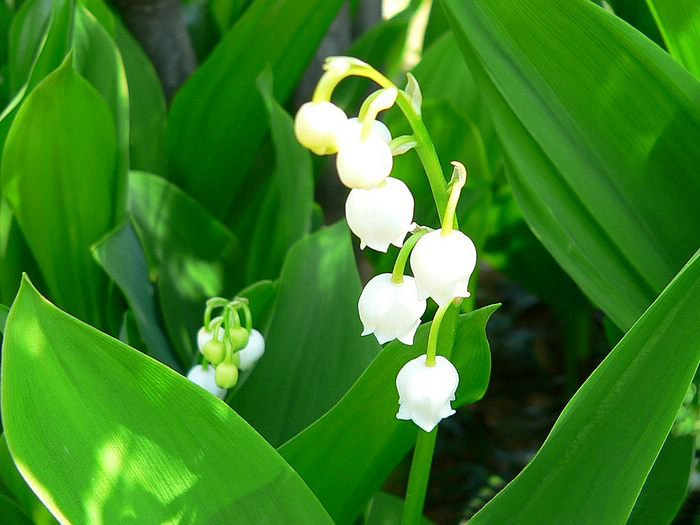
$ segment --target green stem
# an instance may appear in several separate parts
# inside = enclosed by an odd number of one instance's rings
[[[411,99],[405,91],[399,90],[396,103],[406,118],[413,131],[417,144],[415,148],[421,162],[427,175],[439,216],[442,217],[447,206],[448,196],[447,185],[434,144],[420,114],[417,113],[413,107]],[[374,81],[384,88],[396,87],[388,78],[372,68],[354,68],[347,74],[366,77]]]
[[[446,208],[442,217],[441,228],[441,235],[447,235],[452,232],[455,221],[456,208],[460,197],[461,191],[466,183],[467,174],[466,169],[460,162],[453,162],[454,167],[454,172],[451,185],[449,186],[450,190],[449,199]]]
[[[400,250],[395,262],[392,273],[391,281],[398,284],[403,282],[403,278],[405,271],[405,266],[409,256],[413,248],[419,239],[429,231],[427,230],[419,230],[411,235],[408,240],[406,240]]]
[[[419,431],[417,438],[410,471],[403,512],[401,521],[401,525],[418,525],[421,523],[423,510],[429,478],[433,453],[436,441],[437,431],[437,425],[430,433],[420,430]]]
[[[435,366],[437,351],[438,336],[441,324],[445,314],[452,305],[451,301],[446,304],[438,308],[431,325],[427,346],[426,366],[431,367]]]

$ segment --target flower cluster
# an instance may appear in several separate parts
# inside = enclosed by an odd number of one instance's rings
[[[232,301],[219,297],[208,300],[204,318],[204,324],[197,333],[197,345],[203,362],[191,368],[187,375],[190,380],[219,398],[224,399],[228,390],[238,384],[239,372],[245,372],[251,369],[264,353],[265,345],[263,336],[256,330],[252,328],[252,317],[247,299],[238,297]],[[219,308],[223,309],[222,314],[212,318],[212,313]],[[241,322],[241,313],[245,317]]]
[[[431,431],[441,419],[454,413],[451,406],[459,380],[456,368],[444,357],[435,355],[436,338],[432,332],[439,330],[439,320],[454,300],[469,297],[468,283],[476,264],[476,250],[470,238],[454,228],[456,207],[462,187],[466,182],[466,169],[456,162],[452,180],[447,188],[448,198],[441,212],[442,226],[436,231],[413,223],[414,198],[404,182],[391,176],[394,155],[402,154],[417,146],[434,147],[425,143],[425,135],[417,139],[416,126],[422,126],[420,89],[414,78],[409,75],[409,86],[400,91],[391,82],[365,63],[348,57],[331,57],[324,65],[325,72],[314,93],[312,101],[301,106],[295,118],[295,134],[302,145],[319,155],[336,154],[336,167],[340,181],[350,189],[345,208],[347,222],[352,232],[360,238],[360,246],[386,253],[390,244],[401,248],[393,272],[375,276],[365,286],[358,303],[359,315],[364,328],[362,335],[373,334],[381,344],[397,339],[407,345],[411,345],[425,310],[427,298],[432,298],[439,308],[431,331],[432,349],[429,342],[427,353],[407,363],[397,376],[400,408],[397,415],[398,419],[410,419],[426,431]],[[330,101],[333,89],[342,79],[351,75],[365,76],[378,82],[383,87],[365,99],[357,118],[350,118]],[[390,130],[376,118],[379,113],[398,103],[414,129],[415,135],[392,138]],[[405,266],[409,257],[413,277],[404,275]],[[444,185],[444,177],[439,173],[440,182]]]

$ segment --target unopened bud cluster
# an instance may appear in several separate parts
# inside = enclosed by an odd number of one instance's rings
[[[222,400],[229,390],[237,384],[240,372],[249,371],[263,355],[265,348],[264,338],[258,331],[252,328],[252,317],[246,298],[237,298],[231,301],[221,298],[213,298],[208,301],[204,319],[204,324],[197,333],[197,343],[202,363],[191,368],[186,377]],[[212,318],[212,313],[219,308],[223,309],[222,314]],[[245,316],[242,323],[240,315]]]
[[[347,222],[352,232],[360,238],[360,247],[386,252],[391,244],[401,248],[393,274],[379,274],[368,282],[359,299],[359,315],[364,327],[363,335],[373,334],[381,345],[394,339],[411,346],[426,308],[426,299],[431,298],[441,307],[447,308],[454,299],[469,297],[468,284],[476,264],[476,249],[468,236],[453,228],[455,211],[460,192],[466,181],[466,169],[459,163],[449,187],[449,201],[442,213],[442,227],[434,231],[413,223],[414,199],[405,182],[391,177],[394,155],[405,153],[418,143],[412,135],[393,139],[390,130],[376,118],[379,112],[391,108],[400,96],[409,101],[415,118],[420,119],[420,90],[414,78],[409,76],[409,85],[405,91],[400,91],[368,65],[348,57],[333,57],[326,62],[326,72],[319,82],[312,101],[300,107],[295,119],[296,136],[302,145],[319,155],[336,154],[336,167],[340,181],[350,189],[345,208]],[[411,420],[428,432],[443,418],[455,412],[450,408],[459,380],[456,369],[445,357],[424,355],[407,363],[396,378],[400,407],[397,418]],[[374,78],[384,87],[367,97],[356,118],[350,118],[329,100],[333,89],[341,79],[353,74]],[[409,255],[413,277],[404,275],[404,266]],[[405,236],[413,232],[408,242]]]

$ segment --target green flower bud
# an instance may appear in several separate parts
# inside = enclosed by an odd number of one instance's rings
[[[217,365],[223,361],[226,353],[224,344],[220,341],[216,340],[210,340],[203,346],[202,352],[205,357],[208,361],[214,365]]]
[[[229,335],[234,349],[239,350],[243,348],[247,345],[249,338],[249,333],[245,328],[241,327],[235,327],[230,329]]]
[[[234,388],[238,380],[238,369],[234,364],[225,362],[218,365],[215,372],[215,380],[218,387],[226,389]]]

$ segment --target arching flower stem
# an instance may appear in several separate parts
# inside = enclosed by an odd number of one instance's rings
[[[392,273],[391,281],[397,284],[403,282],[403,277],[405,273],[405,269],[406,263],[414,246],[421,237],[431,230],[425,229],[421,229],[414,232],[404,243],[400,250],[395,262]]]

